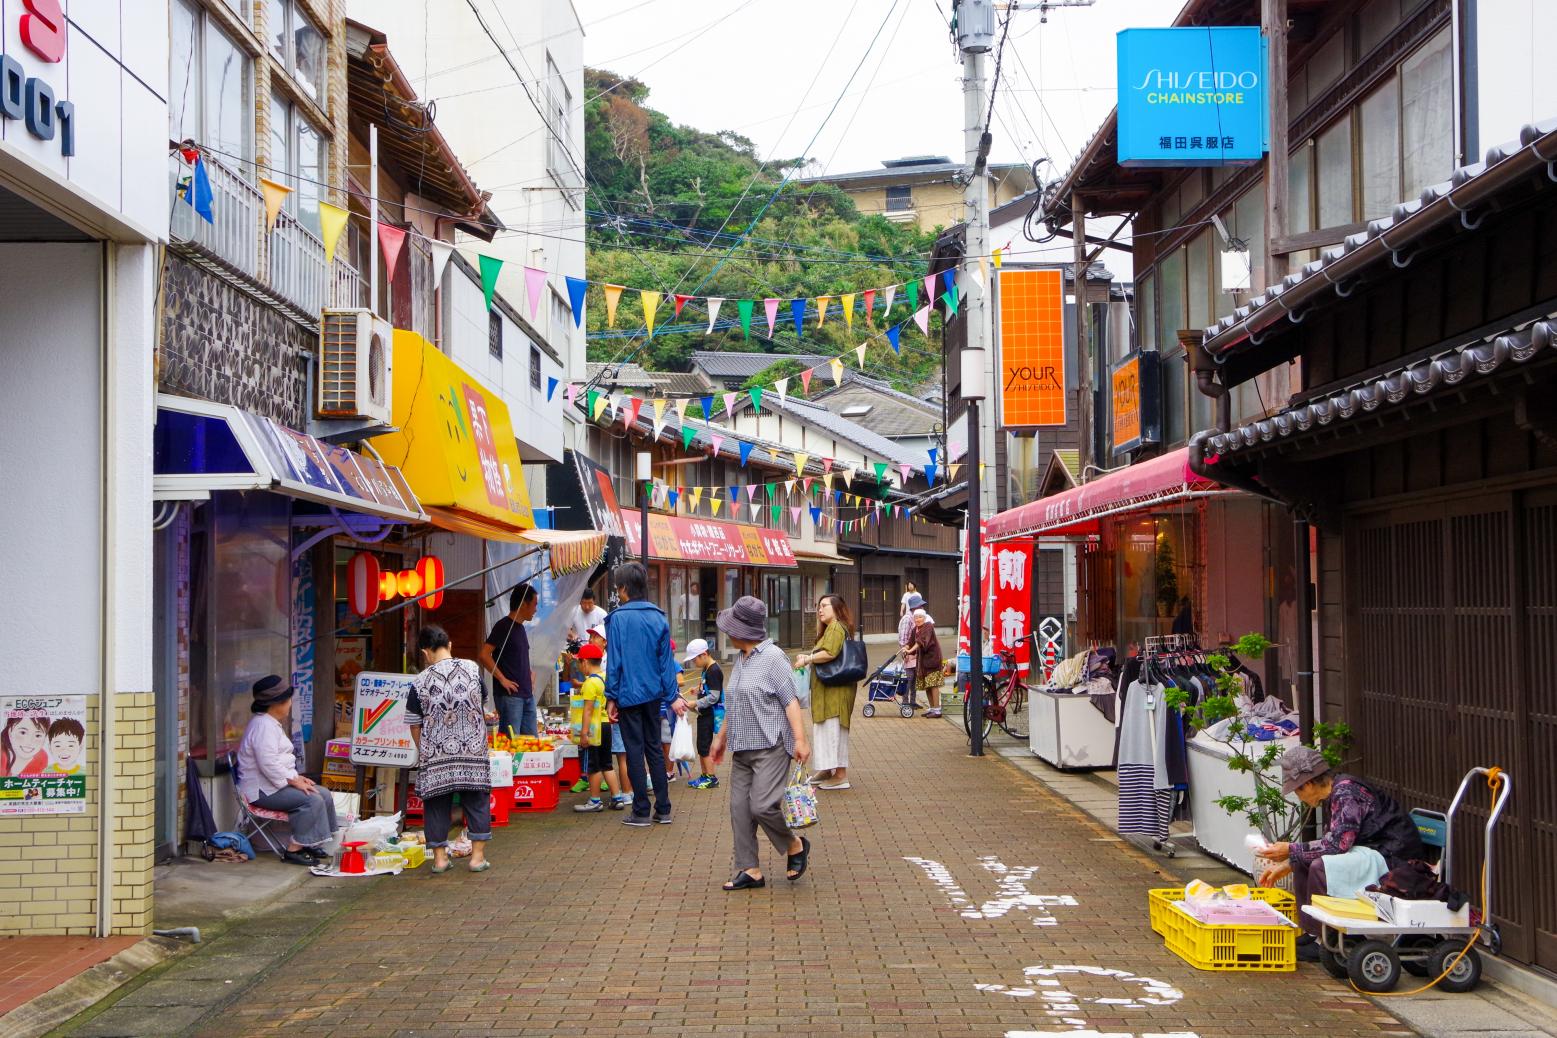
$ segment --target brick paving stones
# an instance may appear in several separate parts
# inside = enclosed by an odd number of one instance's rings
[[[621,826],[619,814],[574,815],[567,795],[558,813],[521,816],[493,842],[488,874],[414,872],[378,881],[257,979],[243,975],[234,997],[183,1032],[204,1035],[729,1035],[875,1035],[911,1038],[994,1038],[1048,1034],[1250,1036],[1399,1034],[1407,1030],[1379,1008],[1304,965],[1296,974],[1198,973],[1167,952],[1146,924],[1145,891],[1166,881],[1154,863],[1000,757],[969,760],[958,729],[920,719],[854,718],[850,791],[824,796],[811,870],[798,885],[783,881],[783,863],[766,850],[767,889],[731,895],[717,889],[731,870],[726,793],[672,786],[676,823],[642,830]],[[126,1002],[177,1006],[181,1000],[142,997]]]

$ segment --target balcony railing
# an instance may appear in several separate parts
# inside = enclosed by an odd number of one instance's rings
[[[305,312],[317,315],[322,308],[326,294],[326,270],[323,242],[290,214],[283,211],[279,215],[268,239],[269,259],[269,286],[281,296]]]
[[[262,194],[257,187],[214,159],[206,158],[204,163],[212,191],[213,222],[208,222],[195,212],[193,206],[180,200],[173,206],[170,234],[174,241],[194,244],[249,277],[259,279],[260,234],[263,224],[264,207]],[[170,182],[175,191],[181,179],[192,176],[191,169],[176,152],[170,159]]]
[[[336,308],[367,308],[369,304],[367,283],[362,274],[338,255],[333,263],[330,305]]]

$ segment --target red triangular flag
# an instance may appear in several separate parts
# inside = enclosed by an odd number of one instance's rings
[[[627,426],[629,427],[636,423],[639,413],[644,401],[640,398],[632,397],[629,402]]]
[[[673,298],[674,300],[674,316],[678,319],[685,304],[693,297],[689,295],[675,294]]]
[[[805,369],[801,374],[801,378],[804,390],[808,395],[810,382],[813,374],[813,369]]]
[[[384,259],[387,279],[392,282],[405,239],[406,230],[381,221],[378,225],[379,240]]]
[[[876,292],[875,289],[866,289],[863,294],[867,323],[873,325],[873,310]]]
[[[835,459],[829,458],[822,458],[824,474],[830,473]]]

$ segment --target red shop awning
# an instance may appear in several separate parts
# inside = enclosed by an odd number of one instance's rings
[[[789,537],[783,531],[711,519],[671,516],[652,511],[649,516],[649,556],[653,558],[716,565],[758,566],[794,568],[798,565]],[[638,556],[641,518],[637,512],[622,510],[620,516],[626,535],[628,555]]]
[[[1160,457],[1133,465],[1072,489],[997,514],[988,521],[987,537],[991,541],[1038,534],[1062,535],[1094,533],[1100,518],[1162,504],[1231,492],[1221,485],[1197,476],[1189,467],[1187,447]]]

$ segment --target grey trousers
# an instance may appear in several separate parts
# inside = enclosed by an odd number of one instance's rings
[[[322,786],[317,786],[311,795],[291,786],[285,786],[274,792],[257,798],[251,803],[267,809],[286,812],[293,839],[302,846],[319,847],[331,839],[337,826],[334,802],[330,792]]]
[[[776,851],[787,856],[795,839],[784,819],[782,801],[793,766],[792,759],[782,744],[768,749],[737,752],[733,754],[730,780],[731,818],[734,835],[734,870],[738,872],[759,867],[758,827],[764,830]]]

